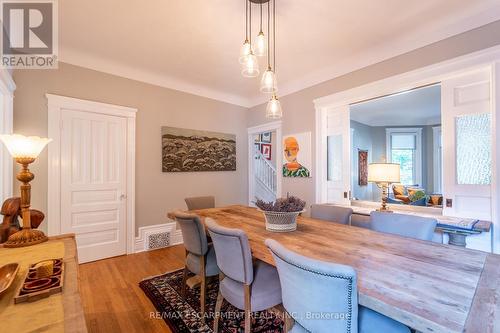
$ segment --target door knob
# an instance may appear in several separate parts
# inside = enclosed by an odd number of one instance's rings
[[[128,197],[124,194],[121,194],[119,198],[121,200],[123,200],[127,198]]]

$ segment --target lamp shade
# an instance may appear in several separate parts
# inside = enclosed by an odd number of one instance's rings
[[[400,183],[400,165],[393,163],[372,163],[368,165],[368,181],[378,183]]]
[[[38,156],[44,148],[52,139],[46,138],[41,138],[37,136],[31,136],[27,137],[22,135],[16,134],[10,135],[0,135],[0,139],[4,143],[12,157],[17,158],[37,158]]]
[[[266,109],[266,117],[272,119],[278,119],[282,117],[282,110],[280,102],[276,96],[277,95],[273,95],[271,99],[268,103]]]

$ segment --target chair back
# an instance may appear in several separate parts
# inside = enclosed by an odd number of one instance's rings
[[[376,231],[400,235],[400,236],[430,241],[432,240],[437,223],[436,219],[429,218],[411,215],[399,214],[395,213],[377,212],[371,212],[371,229]]]
[[[311,218],[324,220],[338,223],[346,225],[350,223],[350,219],[353,212],[351,208],[332,205],[326,204],[316,204],[311,206]]]
[[[213,219],[207,218],[205,221],[215,249],[217,260],[217,265],[222,273],[233,280],[246,284],[251,284],[253,281],[253,267],[252,256],[247,235],[241,230],[222,227],[216,223]]]
[[[283,305],[289,314],[293,314],[295,321],[308,331],[318,333],[329,333],[334,332],[339,333],[358,332],[358,311],[357,278],[355,270],[351,267],[343,265],[324,262],[305,257],[287,249],[274,240],[268,239],[264,242],[271,251],[276,263],[281,284]]]
[[[185,200],[188,210],[195,210],[202,209],[215,208],[215,197],[213,196],[201,196],[199,197],[195,197],[185,198]]]
[[[201,256],[206,254],[208,250],[207,238],[204,226],[197,215],[183,212],[177,210],[174,214],[175,218],[179,225],[182,231],[184,247],[185,247],[187,251],[196,255]]]

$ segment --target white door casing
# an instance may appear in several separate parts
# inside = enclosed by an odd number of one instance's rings
[[[460,166],[457,155],[457,135],[456,122],[460,117],[470,115],[491,114],[490,81],[490,71],[483,70],[442,81],[442,130],[443,160],[443,193],[444,199],[443,206],[444,214],[449,216],[466,217],[491,220],[491,184],[459,184],[457,170]],[[447,206],[446,199],[453,200]],[[474,163],[466,163],[472,166]],[[472,167],[470,172],[474,171]]]
[[[50,236],[65,233],[75,233],[78,247],[80,262],[86,262],[123,254],[134,252],[135,220],[135,194],[135,117],[136,109],[54,95],[47,95],[49,103],[49,137],[54,139],[49,148],[49,179],[48,230]]]
[[[350,119],[349,106],[347,105],[341,107],[331,108],[321,110],[319,115],[321,126],[317,139],[317,154],[321,154],[326,157],[321,165],[317,168],[317,173],[319,188],[317,195],[320,199],[319,202],[324,203],[326,202],[346,205],[350,205],[351,179],[351,140]]]

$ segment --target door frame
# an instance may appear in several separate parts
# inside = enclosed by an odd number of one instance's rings
[[[247,128],[248,154],[248,202],[251,207],[254,204],[251,202],[254,189],[253,182],[253,154],[254,144],[253,135],[264,132],[269,132],[276,131],[276,167],[277,183],[276,185],[277,191],[276,195],[279,199],[282,195],[282,174],[281,170],[282,160],[281,146],[282,142],[282,121],[275,121]]]
[[[60,189],[61,183],[61,146],[62,112],[77,110],[77,111],[123,117],[127,119],[126,175],[126,253],[130,254],[135,252],[135,152],[136,118],[137,109],[128,107],[63,96],[51,94],[45,94],[48,101],[48,137],[53,140],[48,147],[48,222],[48,235],[52,236],[61,234],[61,193]]]
[[[445,61],[393,76],[357,87],[339,92],[313,100],[315,112],[316,143],[320,142],[324,132],[321,122],[322,117],[328,110],[352,104],[358,102],[403,92],[412,89],[425,86],[481,69],[488,69],[491,74],[491,87],[492,135],[492,150],[493,154],[492,163],[492,181],[491,185],[492,195],[492,209],[491,213],[493,225],[492,232],[492,248],[494,253],[500,253],[500,233],[495,230],[500,227],[500,166],[500,143],[500,133],[497,133],[500,128],[500,45],[486,49],[461,56]],[[316,174],[321,175],[321,168],[326,167],[326,161],[323,161],[323,145],[316,144]],[[322,178],[316,177],[315,188],[315,203],[321,203],[322,196],[321,189]]]

